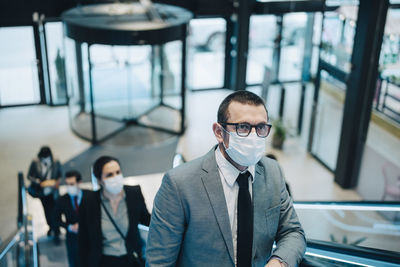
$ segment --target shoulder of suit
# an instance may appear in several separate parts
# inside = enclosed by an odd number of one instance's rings
[[[100,190],[95,191],[89,190],[83,190],[83,196],[84,198],[91,199],[96,198],[100,196]]]
[[[137,192],[141,190],[140,185],[124,185],[124,188],[125,192]]]
[[[58,198],[61,200],[69,199],[70,198],[68,193],[66,193],[61,196]]]
[[[202,168],[203,160],[204,157],[201,157],[188,162],[186,162],[174,168],[167,171],[166,174],[170,177],[179,177],[183,175],[187,176],[186,177],[190,176],[190,174],[198,174],[199,170]]]
[[[67,193],[63,195],[58,198],[58,202],[63,203],[67,202],[65,201],[70,201],[70,197],[69,197],[68,193]]]
[[[264,167],[268,168],[269,167],[278,166],[278,162],[276,160],[269,158],[265,156],[266,157],[262,157],[259,163],[261,163]]]

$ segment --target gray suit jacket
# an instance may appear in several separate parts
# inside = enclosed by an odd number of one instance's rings
[[[146,259],[146,266],[196,266],[217,267],[234,266],[234,259],[233,242],[225,197],[216,162],[214,148],[208,153],[200,158],[182,165],[169,171],[165,175],[161,186],[155,198],[147,244]],[[263,158],[256,164],[252,198],[254,214],[253,251],[252,266],[264,266],[272,255],[280,257],[291,266],[298,265],[304,254],[306,245],[304,233],[300,224],[285,186],[281,171],[276,161],[268,158]],[[276,240],[276,249],[272,254],[272,245]]]

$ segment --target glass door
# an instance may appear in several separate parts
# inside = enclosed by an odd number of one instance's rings
[[[317,77],[315,83],[315,90],[308,149],[316,159],[333,172],[336,170],[336,166],[342,129],[343,112],[344,108],[347,78],[350,71],[350,62],[352,53],[356,22],[357,12],[357,6],[342,6],[334,12],[325,12],[323,20],[323,27],[321,39],[321,45]]]
[[[37,62],[35,50],[35,46],[33,28],[30,26],[26,26],[22,27],[0,27],[0,107],[9,106],[31,104],[38,104],[40,101],[40,94]]]

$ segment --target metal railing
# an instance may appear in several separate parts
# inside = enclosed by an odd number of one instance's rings
[[[23,175],[20,171],[18,174],[18,194],[17,192],[18,201],[17,230],[10,234],[8,238],[0,245],[0,266],[14,266],[37,267],[39,266],[39,260],[37,246],[33,233],[32,217],[28,213],[27,209],[26,188],[25,188]]]
[[[388,77],[383,77],[379,76],[377,83],[377,87],[376,94],[374,100],[374,107],[376,111],[388,117],[396,122],[400,124],[400,82]]]

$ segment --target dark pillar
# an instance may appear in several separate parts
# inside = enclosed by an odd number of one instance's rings
[[[341,136],[335,176],[335,181],[344,188],[351,188],[356,186],[364,147],[367,135],[370,119],[374,94],[376,86],[378,71],[379,56],[383,37],[387,11],[389,4],[388,0],[376,1],[360,0],[356,30],[351,63],[352,67],[347,86]]]
[[[36,57],[36,61],[39,79],[40,102],[40,104],[45,104],[46,102],[45,86],[45,82],[42,59],[43,59],[40,39],[40,26],[41,28],[40,21],[37,23],[33,23],[33,30],[35,46]]]
[[[251,11],[253,9],[253,5],[254,1],[250,0],[239,0],[239,10],[238,15],[239,21],[237,47],[237,67],[236,84],[235,90],[244,90],[246,87],[247,59],[248,55],[249,31],[249,27]]]
[[[234,11],[229,18],[226,19],[227,24],[226,35],[225,62],[225,66],[224,87],[235,90],[244,90],[246,87],[247,59],[248,55],[249,27],[250,16],[254,6],[255,0],[234,0],[233,3]]]

